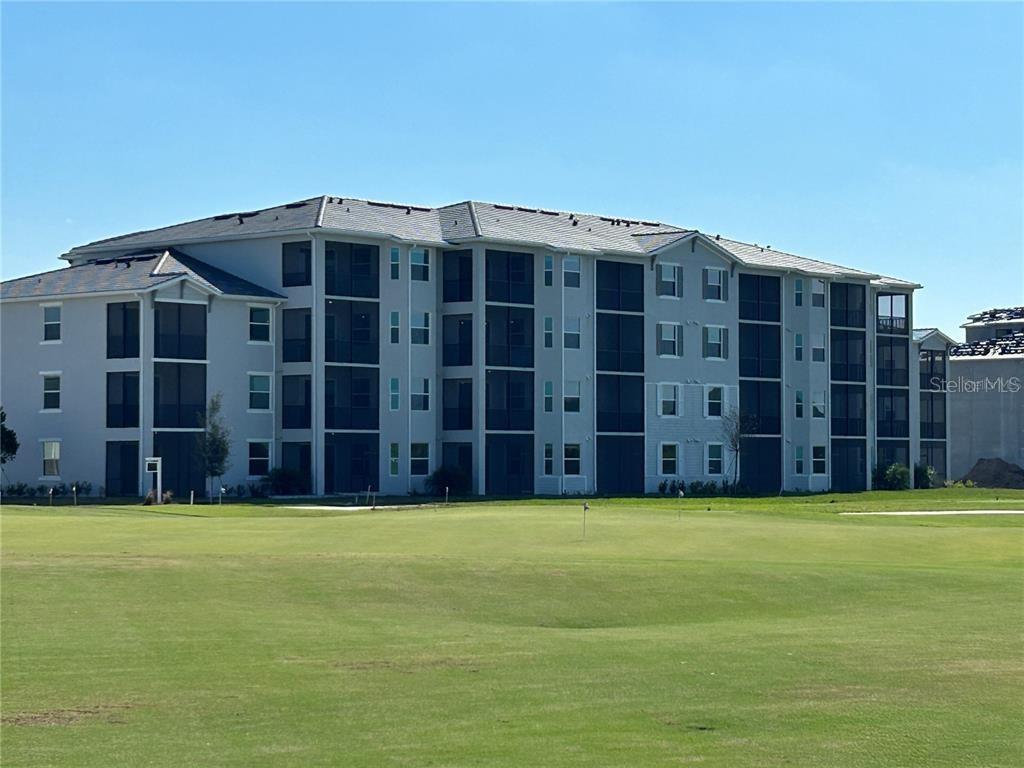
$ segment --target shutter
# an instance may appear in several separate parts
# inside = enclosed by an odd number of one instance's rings
[[[727,270],[722,270],[721,273],[722,295],[722,301],[728,301],[729,287],[729,274]]]
[[[702,271],[702,298],[707,300],[708,296],[708,268],[704,268]]]
[[[722,357],[727,360],[729,356],[729,328],[722,329]]]
[[[706,326],[702,326],[702,357],[706,359],[708,356],[708,329]]]

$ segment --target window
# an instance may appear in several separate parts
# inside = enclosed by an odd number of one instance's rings
[[[43,342],[59,342],[61,339],[61,325],[62,307],[58,304],[53,304],[49,305],[42,305],[43,313]]]
[[[58,372],[53,374],[43,374],[43,410],[52,411],[58,411],[61,407],[61,377]]]
[[[795,391],[794,412],[794,418],[804,418],[804,393],[800,390]]]
[[[111,428],[139,427],[139,372],[107,372],[106,377],[106,427]]]
[[[715,301],[728,301],[728,275],[725,270],[713,268],[703,268],[702,275],[703,299]]]
[[[486,337],[485,357],[487,365],[515,367],[532,367],[534,362],[534,312],[533,308],[488,305],[486,309],[485,333]]]
[[[706,475],[721,475],[723,472],[723,445],[719,443],[707,443]]]
[[[269,474],[270,468],[270,442],[264,441],[250,441],[248,444],[248,475],[251,477],[263,477]]]
[[[642,312],[644,308],[644,267],[639,264],[614,261],[598,260],[596,264],[596,309],[603,310]]]
[[[866,436],[866,388],[862,385],[840,384],[833,383],[831,387],[829,408],[832,436]]]
[[[794,302],[797,307],[803,306],[803,293],[804,289],[803,284],[803,279],[797,278],[794,283]]]
[[[392,344],[396,344],[400,343],[400,311],[391,311],[389,316],[390,342]]]
[[[728,358],[728,329],[720,326],[704,326],[703,331],[703,357],[706,359],[714,359],[723,360]]]
[[[794,461],[794,473],[798,475],[802,475],[805,473],[804,458],[804,450],[803,446],[795,446]]]
[[[488,370],[486,374],[486,430],[532,430],[534,423],[534,380],[532,372],[522,371]]]
[[[553,317],[544,317],[543,324],[543,342],[545,348],[553,348]]]
[[[705,417],[710,418],[721,418],[723,413],[724,387],[717,385],[708,385],[705,390]]]
[[[679,385],[672,383],[661,383],[657,385],[658,415],[664,417],[673,417],[681,415],[679,405]]]
[[[565,256],[563,260],[563,283],[565,287],[574,288],[579,288],[581,284],[580,269],[580,257],[576,256]]]
[[[909,386],[909,358],[908,341],[906,337],[879,335],[876,342],[877,353],[876,358],[877,383],[881,385],[894,386]]]
[[[271,324],[271,310],[267,307],[263,307],[249,306],[249,341],[259,343],[269,343],[271,339],[270,322]]]
[[[824,280],[818,279],[812,279],[812,306],[824,308],[825,304],[825,284]]]
[[[199,426],[199,419],[204,416],[206,407],[206,381],[207,365],[201,364],[160,362],[153,365],[153,381],[154,427],[195,428]]]
[[[826,393],[823,391],[817,391],[813,393],[812,408],[812,418],[823,419],[826,417]]]
[[[283,287],[306,286],[311,285],[311,244],[307,241],[282,243],[282,283]]]
[[[663,443],[661,446],[661,475],[668,476],[673,476],[678,474],[678,458],[679,446],[675,443]]]
[[[377,364],[379,360],[379,318],[380,304],[373,302],[328,299],[325,304],[324,329],[325,361],[329,362]]]
[[[922,439],[944,439],[946,435],[946,410],[945,393],[924,391],[920,393],[920,435]]]
[[[866,323],[865,299],[866,291],[865,286],[861,285],[842,283],[832,283],[830,287],[831,294],[830,307],[830,321],[832,326],[840,326],[860,328],[864,328]]]
[[[50,478],[59,478],[60,474],[60,464],[61,442],[58,440],[47,440],[42,442],[43,464],[43,469],[42,476]]]
[[[122,359],[139,357],[139,302],[117,302],[107,304],[107,359]]]
[[[473,381],[469,379],[444,379],[442,397],[443,401],[442,428],[446,430],[468,430],[473,428]]]
[[[816,475],[823,475],[827,473],[826,452],[826,446],[822,445],[812,446],[812,473]]]
[[[472,315],[444,315],[442,323],[442,365],[447,366],[456,366],[471,365],[473,358],[472,338],[473,334],[472,321]]]
[[[456,251],[444,251],[442,255],[443,265],[443,275],[442,298],[443,302],[465,302],[472,301],[473,293],[473,259],[471,250],[460,250]]]
[[[398,476],[400,467],[400,444],[393,442],[389,444],[389,475],[393,477]],[[393,252],[398,250],[393,248]]]
[[[877,329],[878,333],[895,334],[908,334],[907,314],[908,308],[907,296],[903,294],[879,294],[877,298]]]
[[[825,334],[816,334],[812,336],[812,362],[825,362]]]
[[[420,249],[414,248],[410,250],[411,279],[415,281],[429,281],[430,277],[430,270],[429,265],[430,254],[428,249]]]
[[[414,476],[426,476],[429,472],[429,443],[411,443],[410,448],[410,474]]]
[[[940,389],[945,385],[946,377],[946,352],[940,351],[922,350],[919,354],[919,386],[922,391]]]
[[[527,253],[493,250],[487,250],[485,254],[486,264],[486,301],[519,304],[532,304],[534,300],[534,271],[533,254]]]
[[[391,377],[389,381],[389,411],[399,411],[401,399],[400,392],[400,379],[397,377]]]
[[[777,381],[756,381],[741,378],[739,382],[739,415],[747,427],[745,433],[750,434],[777,435],[781,433],[783,411],[782,390],[781,383]]]
[[[640,372],[644,370],[644,318],[640,316],[597,312],[596,353],[596,363],[598,370],[630,372]]]
[[[248,374],[248,410],[270,411],[271,393],[271,376],[267,374]]]
[[[154,357],[159,358],[190,359],[206,359],[206,334],[207,306],[203,304],[193,304],[161,301],[157,301],[154,306],[154,326],[155,344]]]
[[[580,349],[581,343],[581,319],[578,317],[567,317],[564,321],[565,324],[563,338],[564,347],[568,349]]]
[[[553,443],[544,443],[544,473],[547,477],[553,475]]]
[[[325,428],[329,430],[340,430],[351,429],[362,430],[379,429],[379,369],[374,367],[356,366],[327,366],[324,373],[324,406]]]
[[[380,257],[379,246],[333,241],[326,241],[324,246],[325,252],[325,278],[324,293],[328,295],[373,298],[379,297],[379,267]]]
[[[311,427],[311,377],[307,375],[284,375],[282,379],[282,427],[286,429],[307,429]]]
[[[581,455],[580,444],[564,444],[564,474],[568,476],[577,476],[581,474]]]
[[[739,297],[739,319],[748,320],[767,322],[779,322],[781,315],[781,278],[773,276],[740,274],[738,279]]]
[[[412,344],[423,345],[429,345],[430,341],[430,312],[411,312],[411,326],[410,335]]]
[[[397,281],[400,277],[400,269],[401,263],[400,250],[397,246],[390,249],[390,278]],[[392,445],[397,447],[397,443]]]
[[[282,353],[284,362],[309,362],[311,358],[311,314],[309,309],[285,309],[282,313]]]
[[[553,285],[553,255],[544,255],[544,286],[549,287]]]
[[[416,411],[429,411],[429,379],[417,377],[412,379],[411,404],[411,410]]]
[[[657,352],[658,356],[679,357],[683,354],[683,345],[682,326],[676,323],[657,323]]]
[[[682,297],[683,282],[682,281],[682,268],[680,265],[665,263],[659,263],[657,266],[657,274],[656,295],[665,297],[678,298]]]
[[[804,351],[804,339],[803,334],[797,333],[794,337],[794,360],[798,362],[803,361]]]
[[[567,381],[564,385],[563,410],[566,412],[576,413],[580,412],[581,402],[581,381]]]
[[[549,413],[553,412],[553,381],[545,381],[543,387],[543,411]]]
[[[830,334],[830,375],[833,380],[865,382],[866,378],[865,332],[861,331],[833,329]]]
[[[598,432],[639,433],[644,432],[644,410],[645,390],[644,377],[601,374],[597,376],[596,395],[596,428]]]
[[[909,437],[909,406],[908,389],[879,389],[876,394],[877,412],[877,437]]]

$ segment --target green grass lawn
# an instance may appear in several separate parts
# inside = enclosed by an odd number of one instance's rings
[[[1019,766],[1024,763],[1024,517],[842,517],[836,512],[893,509],[1024,509],[1024,492],[945,489],[932,491],[760,499],[594,500],[583,541],[578,502],[485,503],[392,510],[289,510],[270,505],[5,507],[2,511],[2,763],[11,766],[634,766]]]

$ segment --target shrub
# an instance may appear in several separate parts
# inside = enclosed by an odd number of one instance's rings
[[[669,486],[668,481],[664,480],[661,480],[658,485],[657,489],[659,494],[663,495],[667,493]]]
[[[428,494],[437,497],[445,496],[446,488],[451,496],[464,496],[469,494],[471,482],[469,475],[460,468],[443,466],[436,470],[426,479],[425,486]]]
[[[91,495],[93,487],[91,482],[87,481],[78,481],[72,484],[72,487],[76,488],[78,496],[87,496]]]
[[[25,482],[18,482],[7,486],[6,493],[12,496],[25,496],[29,490],[29,488]]]
[[[672,496],[678,496],[679,490],[685,487],[685,483],[673,479],[670,483],[668,487],[668,493]]]
[[[247,489],[249,494],[252,498],[267,498],[269,487],[270,487],[266,477],[265,477],[259,481],[249,484]]]
[[[156,496],[155,491],[151,489],[147,493],[143,501],[143,505],[147,506],[155,504]]]
[[[163,492],[163,499],[162,503],[167,504],[172,503],[174,496],[173,491],[168,490]]]
[[[920,489],[925,489],[932,488],[934,483],[935,469],[922,463],[918,463],[914,468],[914,487]]]
[[[265,479],[273,495],[300,495],[308,492],[307,479],[302,471],[294,469],[278,468],[272,469]]]
[[[69,489],[67,485],[63,483],[58,483],[52,487],[53,497],[60,497],[69,495]]]
[[[908,467],[899,463],[894,463],[888,466],[876,465],[872,473],[872,487],[879,490],[902,490],[910,487],[911,473]]]

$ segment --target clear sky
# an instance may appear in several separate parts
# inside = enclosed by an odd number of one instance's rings
[[[992,306],[1024,303],[1024,77],[1022,4],[562,5],[3,4],[2,10],[2,274],[11,277],[47,269],[71,246],[105,236],[325,194],[435,205],[472,198],[665,221],[921,282],[915,322],[955,332],[967,313]]]

